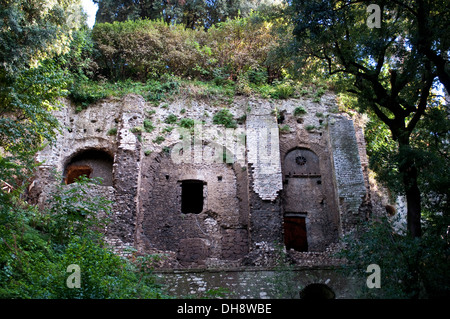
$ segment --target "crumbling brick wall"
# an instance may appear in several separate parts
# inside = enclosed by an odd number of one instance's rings
[[[320,254],[338,242],[341,234],[362,220],[361,210],[367,190],[360,158],[363,146],[355,137],[352,120],[329,111],[336,108],[334,95],[326,94],[318,104],[305,99],[271,101],[237,97],[230,108],[236,118],[246,114],[246,119],[233,134],[234,139],[245,134],[246,144],[229,144],[230,140],[224,140],[224,128],[212,123],[212,115],[216,110],[206,102],[195,101],[186,112],[185,101],[176,100],[164,108],[155,108],[136,95],[128,95],[121,99],[103,100],[78,113],[68,102],[58,115],[60,120],[67,128],[52,147],[47,147],[37,155],[37,160],[45,163],[37,174],[31,192],[36,202],[43,201],[52,182],[48,173],[52,168],[63,173],[73,158],[87,150],[94,150],[107,153],[113,158],[111,177],[108,181],[113,201],[113,220],[106,232],[107,241],[120,253],[125,253],[127,247],[133,247],[140,253],[162,253],[168,256],[168,267],[206,267],[248,265],[258,266],[273,265],[286,240],[284,223],[293,218],[304,218],[307,246],[306,251]],[[204,138],[189,151],[200,150],[203,155],[225,148],[225,161],[197,161],[193,155],[190,161],[175,162],[173,155],[180,151],[180,133],[164,121],[171,112],[187,116],[203,122]],[[183,201],[189,201],[189,196],[200,197],[193,210],[183,212]],[[142,131],[149,110],[153,111],[154,131]],[[300,116],[295,114],[295,109],[300,106],[306,111]],[[188,185],[198,190],[183,191]],[[278,130],[282,126],[288,126],[289,130]],[[292,252],[291,256],[307,256]],[[81,160],[74,164],[86,164]]]

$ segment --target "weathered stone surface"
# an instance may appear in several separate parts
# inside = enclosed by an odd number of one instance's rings
[[[127,254],[130,247],[139,254],[156,253],[165,256],[159,266],[172,268],[258,266],[275,265],[284,246],[284,218],[305,218],[307,252],[289,251],[288,254],[297,265],[335,262],[326,256],[328,248],[339,242],[340,235],[350,229],[366,216],[362,209],[370,200],[363,141],[360,130],[355,131],[352,120],[335,113],[336,108],[335,97],[329,93],[323,96],[320,103],[299,99],[272,101],[236,97],[229,109],[237,119],[246,113],[246,121],[235,129],[227,129],[211,122],[216,109],[205,101],[176,100],[166,107],[154,107],[139,96],[130,94],[121,99],[105,99],[77,113],[69,101],[56,115],[65,128],[54,145],[38,153],[36,159],[43,163],[30,187],[30,201],[43,205],[55,181],[50,172],[53,168],[65,175],[71,165],[86,165],[108,179],[103,188],[113,201],[114,218],[106,230],[107,241],[118,253]],[[166,124],[165,120],[169,114],[195,119],[199,123],[193,131],[181,130],[177,124]],[[148,132],[144,132],[144,120],[152,123],[155,128]],[[110,166],[100,166],[101,158],[109,158],[113,161]],[[307,111],[302,116],[294,115],[294,110],[300,106]],[[290,130],[280,135],[278,128],[287,124]],[[182,211],[190,205],[197,207],[191,211]],[[87,154],[98,154],[98,158],[86,158]],[[275,114],[283,114],[278,120]],[[188,190],[189,185],[197,190]]]
[[[348,119],[343,116],[333,116],[330,125],[330,136],[336,179],[336,186],[338,194],[342,227],[343,232],[348,231],[354,223],[367,216],[358,216],[360,208],[363,204],[367,191],[360,159],[358,145],[356,140],[355,131],[352,120]]]

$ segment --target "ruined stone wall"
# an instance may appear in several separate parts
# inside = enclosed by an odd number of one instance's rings
[[[335,171],[337,192],[339,199],[339,204],[342,232],[345,233],[350,230],[358,221],[367,219],[365,215],[360,213],[360,209],[367,195],[367,191],[360,159],[353,121],[349,118],[341,115],[333,117],[330,123],[330,140],[333,153],[333,159]]]
[[[236,119],[246,115],[246,120],[235,129],[227,129],[212,122],[213,115],[221,108],[205,101],[174,99],[170,104],[157,106],[149,104],[140,96],[130,94],[120,99],[105,99],[77,113],[69,101],[57,115],[65,128],[54,146],[45,148],[35,159],[43,163],[30,190],[30,198],[36,202],[43,202],[55,182],[48,173],[53,169],[64,174],[70,164],[91,165],[93,170],[101,166],[102,176],[110,178],[104,186],[113,201],[113,220],[106,232],[107,241],[120,253],[127,254],[127,248],[133,248],[140,253],[160,253],[166,257],[163,266],[171,268],[257,266],[275,265],[281,250],[286,244],[287,222],[302,221],[305,247],[289,253],[292,259],[315,260],[318,254],[327,253],[330,247],[337,244],[342,233],[361,220],[361,209],[367,189],[360,156],[364,150],[363,144],[356,139],[353,123],[350,119],[336,113],[335,97],[331,94],[324,95],[319,103],[304,99],[270,101],[236,96],[228,107]],[[170,114],[195,120],[196,127],[182,131],[178,125],[165,121]],[[112,159],[112,171],[107,176],[106,167],[98,164],[106,156]],[[104,154],[98,158],[83,158],[84,154]],[[297,107],[305,109],[301,115],[294,114]],[[144,130],[150,121],[154,128]]]
[[[284,188],[281,196],[282,200],[283,212],[285,216],[303,216],[306,221],[306,230],[308,246],[308,251],[325,251],[328,246],[338,241],[341,224],[337,206],[336,193],[334,183],[334,169],[332,159],[332,152],[329,141],[329,119],[335,106],[334,97],[326,94],[320,104],[306,100],[294,101],[285,101],[278,109],[286,112],[284,121],[279,125],[288,125],[291,131],[283,133],[280,139],[280,149],[283,172],[283,178]],[[296,108],[302,108],[305,112],[299,115],[294,115]]]
[[[234,260],[244,256],[247,251],[247,227],[245,217],[240,215],[236,178],[232,165],[224,163],[202,164],[185,163],[181,164],[173,164],[169,153],[163,151],[153,156],[144,157],[142,165],[141,198],[140,212],[143,244],[149,249],[154,248],[165,251],[171,251],[177,253],[177,260],[183,265],[204,265],[221,259]],[[182,197],[182,181],[193,181],[201,181],[203,185],[203,208],[200,213],[187,213],[182,211],[182,201],[191,200]]]

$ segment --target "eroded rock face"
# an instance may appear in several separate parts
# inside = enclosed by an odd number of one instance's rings
[[[262,266],[276,263],[280,251],[286,247],[295,251],[326,253],[329,246],[337,243],[341,235],[367,216],[364,209],[370,201],[366,172],[360,162],[365,149],[351,119],[346,116],[330,112],[336,107],[333,95],[324,95],[320,103],[297,99],[272,102],[240,97],[235,98],[230,110],[236,118],[246,115],[246,121],[231,130],[212,123],[212,117],[218,109],[201,101],[192,101],[176,100],[167,107],[156,107],[145,102],[141,96],[128,95],[121,99],[105,99],[78,113],[68,100],[57,115],[64,129],[54,145],[39,152],[35,158],[42,164],[29,191],[31,201],[43,205],[54,183],[61,182],[69,184],[81,175],[103,178],[103,186],[98,186],[113,202],[114,218],[106,230],[107,241],[120,253],[125,254],[131,246],[139,253],[162,253],[166,259],[160,263],[164,267],[203,267],[251,265]],[[195,127],[182,129],[179,122],[183,117],[196,121]],[[52,169],[63,174],[63,181],[53,179]],[[293,114],[299,105],[307,112],[300,116]],[[177,123],[167,124],[168,115],[176,115]],[[306,255],[291,253],[291,258]],[[275,108],[281,116],[276,118]]]

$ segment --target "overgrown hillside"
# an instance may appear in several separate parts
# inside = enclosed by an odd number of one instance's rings
[[[2,3],[0,10],[0,298],[165,298],[151,273],[153,258],[131,252],[130,259],[119,258],[103,243],[100,229],[107,221],[110,204],[101,197],[81,200],[80,195],[90,191],[86,179],[71,188],[58,188],[43,211],[27,200],[27,192],[37,165],[34,156],[39,149],[52,142],[61,126],[54,116],[60,97],[69,97],[80,111],[102,98],[136,93],[162,108],[176,93],[196,99],[209,99],[226,108],[235,95],[255,96],[271,99],[282,99],[308,95],[318,103],[326,90],[335,90],[342,109],[366,114],[368,118],[365,133],[371,170],[376,179],[390,189],[392,196],[408,196],[408,230],[401,234],[394,233],[390,219],[383,223],[369,221],[364,236],[351,238],[343,254],[350,262],[351,270],[365,277],[365,266],[377,259],[383,270],[384,297],[420,297],[425,289],[429,296],[447,296],[450,289],[448,259],[450,255],[449,234],[449,108],[436,89],[448,89],[449,8],[444,1],[382,1],[383,28],[371,29],[366,24],[368,1],[286,1],[280,6],[257,7],[261,1],[140,1],[126,7],[121,0],[99,0],[102,17],[92,30],[86,27],[78,0],[56,1],[16,1]],[[81,289],[71,289],[66,285],[68,261],[91,271],[83,277]],[[97,211],[102,211],[105,217],[97,218]],[[237,120],[224,116],[231,123]]]

